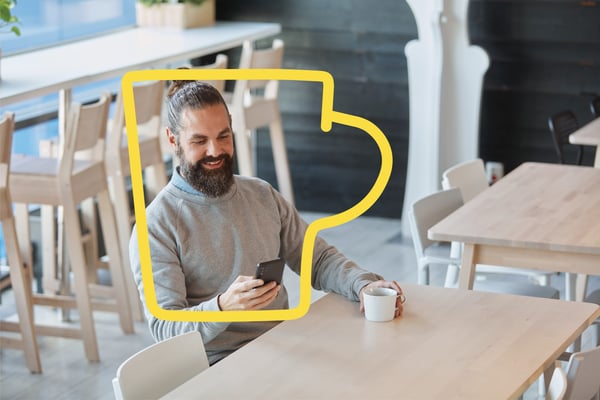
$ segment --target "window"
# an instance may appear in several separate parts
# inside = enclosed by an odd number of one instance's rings
[[[31,50],[108,32],[135,26],[135,0],[20,0],[12,11],[21,21],[21,36],[6,34],[2,35],[1,47],[3,56]],[[13,140],[13,153],[38,155],[38,144],[40,140],[56,137],[58,126],[56,118],[42,118],[43,122],[36,121],[40,115],[57,112],[58,94],[47,96],[1,107],[0,114],[9,109],[15,113],[17,124],[26,127],[16,130]],[[111,80],[74,89],[74,97],[91,89],[99,92],[99,87],[118,87],[118,80]],[[6,262],[6,255],[1,230],[0,233],[0,265]],[[65,60],[65,64],[76,60]]]
[[[54,45],[59,43],[135,25],[135,0],[20,0],[13,10],[15,15],[21,20],[21,36],[9,35],[2,35],[2,49],[4,56],[16,52],[25,51],[45,46]]]

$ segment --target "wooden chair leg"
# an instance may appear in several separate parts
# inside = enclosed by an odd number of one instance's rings
[[[86,263],[88,268],[90,283],[94,283],[98,282],[97,268],[100,266],[99,259],[98,238],[97,234],[98,228],[96,221],[96,210],[94,198],[90,198],[83,201],[80,206],[82,224],[85,231],[85,238],[83,242],[84,246],[84,250],[86,257]]]
[[[17,232],[15,226],[15,222],[13,218],[6,218],[1,221],[7,254],[11,281],[18,316],[21,335],[21,342],[25,357],[26,364],[29,370],[33,373],[41,373],[42,371],[37,342],[35,334],[31,280],[27,274],[31,273],[27,270],[32,268],[30,265],[26,267],[22,260],[17,238]]]
[[[125,275],[125,283],[126,285],[133,318],[138,321],[143,321],[144,317],[143,308],[135,281],[130,266],[128,245],[131,234],[130,216],[129,201],[124,180],[120,179],[111,178],[109,182],[115,219],[119,223],[115,224],[117,229],[123,268]]]
[[[41,217],[40,221],[41,227],[41,247],[42,273],[42,286],[45,293],[58,293],[60,286],[60,282],[58,278],[57,256],[57,247],[58,245],[56,240],[57,234],[56,224],[54,212],[54,207],[50,206],[41,206]]]
[[[104,241],[109,259],[109,265],[112,283],[115,293],[117,303],[117,307],[119,311],[120,321],[123,332],[128,333],[134,333],[134,329],[130,303],[129,298],[132,290],[127,290],[126,281],[126,274],[131,274],[130,271],[124,271],[114,214],[109,193],[108,190],[98,193],[97,197],[98,201],[98,206],[102,229]]]
[[[85,257],[83,249],[79,217],[74,199],[71,193],[63,193],[64,226],[67,242],[67,249],[73,274],[76,303],[79,314],[81,333],[86,355],[89,361],[100,361],[97,340],[93,318],[91,299],[88,286],[87,267],[85,264]]]
[[[145,175],[144,184],[146,188],[148,198],[145,200],[148,202],[152,200],[157,196],[160,191],[168,182],[165,165],[162,161],[158,164],[152,165],[146,168],[144,172]],[[155,150],[157,154],[161,154],[160,144]]]
[[[238,170],[240,175],[249,176],[254,176],[252,165],[251,144],[249,138],[244,130],[235,130],[234,133],[235,145],[235,149],[237,156],[237,160]]]
[[[294,197],[290,172],[284,135],[282,125],[279,118],[270,124],[270,133],[273,156],[279,189],[283,196],[292,204],[294,204]]]

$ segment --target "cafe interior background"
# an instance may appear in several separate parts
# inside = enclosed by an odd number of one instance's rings
[[[600,94],[600,1],[535,0],[471,0],[467,22],[470,42],[484,50],[489,58],[489,66],[483,75],[479,120],[478,156],[484,160],[502,163],[506,174],[525,161],[557,162],[548,124],[548,116],[566,108],[574,111],[581,125],[593,119],[588,107],[591,99]],[[406,45],[419,37],[415,18],[407,1],[381,0],[374,2],[359,0],[216,0],[216,20],[276,22],[281,24],[280,38],[285,42],[283,68],[325,70],[333,76],[335,84],[334,110],[367,118],[385,133],[393,151],[393,167],[390,179],[382,195],[365,215],[400,221],[403,215],[409,148],[409,84]],[[331,135],[318,131],[321,109],[315,86],[297,83],[283,83],[280,88],[279,100],[296,204],[300,211],[336,213],[353,205],[369,191],[379,171],[381,161],[375,144],[368,136],[349,127],[335,126]],[[3,56],[135,26],[135,0],[20,0],[14,10],[22,20],[20,37],[2,34],[0,41]],[[0,112],[9,109],[17,113],[13,152],[36,154],[38,141],[57,135],[56,96],[47,96],[2,108]],[[268,135],[257,135],[257,175],[277,185]],[[75,99],[83,99],[102,88],[117,91],[119,80],[114,79],[75,89]],[[585,148],[583,165],[593,165],[593,148]],[[240,49],[227,51],[232,66],[238,64]],[[197,65],[212,61],[210,56],[192,60]],[[268,45],[272,39],[263,39],[257,45]],[[78,63],[75,58],[64,63]]]

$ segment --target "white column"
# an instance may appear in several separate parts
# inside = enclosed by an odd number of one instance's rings
[[[406,184],[402,218],[402,231],[404,236],[410,236],[408,212],[413,202],[421,197],[439,190],[442,172],[451,165],[478,157],[479,115],[483,76],[489,65],[489,58],[482,48],[470,45],[468,35],[468,0],[406,0],[416,19],[419,39],[408,42],[405,48],[408,63],[409,93],[409,149]]]

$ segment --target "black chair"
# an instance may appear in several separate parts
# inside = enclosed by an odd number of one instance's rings
[[[566,146],[571,146],[577,149],[576,165],[581,165],[583,153],[583,146],[579,145],[573,145],[569,143],[569,135],[578,129],[579,125],[575,114],[569,110],[565,110],[552,115],[549,119],[548,122],[556,152],[560,163],[565,164],[564,150]]]
[[[600,116],[600,96],[596,96],[590,103],[590,108],[594,118],[599,118]]]

